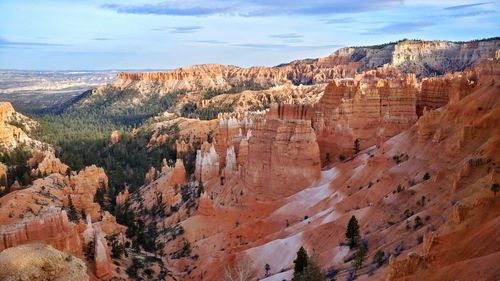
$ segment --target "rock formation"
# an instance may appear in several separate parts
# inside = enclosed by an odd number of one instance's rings
[[[129,195],[129,192],[127,186],[124,191],[120,192],[119,193],[116,198],[116,202],[117,206],[123,206],[128,199]]]
[[[245,185],[259,199],[282,198],[295,193],[312,183],[320,177],[319,149],[311,123],[312,107],[297,105],[273,105],[263,121],[256,124],[248,146],[248,157],[245,166]]]
[[[87,273],[87,268],[84,262],[80,259],[57,250],[50,246],[45,244],[27,244],[7,249],[0,253],[0,280],[12,280],[63,281],[69,280],[80,281],[86,281],[90,279]]]
[[[414,274],[419,269],[425,268],[425,262],[422,256],[421,256],[413,252],[409,253],[407,258],[399,261],[392,257],[389,261],[389,274],[386,280],[388,281],[395,280],[410,275]]]
[[[211,179],[218,178],[220,165],[219,164],[219,157],[217,153],[213,144],[212,144],[207,151],[202,149],[197,151],[196,159],[195,174],[196,180],[205,183]]]
[[[387,66],[376,70],[357,75],[354,80],[335,80],[328,85],[322,98],[315,106],[315,114],[312,118],[321,152],[322,163],[325,164],[353,154],[354,140],[360,139],[360,148],[363,149],[379,143],[397,134],[413,125],[417,118],[415,110],[417,89],[415,76],[400,74],[395,68]]]
[[[65,176],[69,167],[63,163],[57,158],[55,156],[52,152],[44,152],[42,161],[38,162],[39,155],[35,154],[35,156],[28,161],[34,169],[30,172],[33,176],[42,175],[46,175],[54,173],[58,173]]]
[[[96,220],[100,218],[100,205],[93,201],[98,188],[108,189],[108,179],[103,169],[92,165],[80,171],[77,175],[70,178],[70,183],[72,187],[72,190],[69,194],[76,209],[79,210],[84,210],[86,214],[90,214],[93,220]]]
[[[111,144],[115,144],[119,142],[122,139],[123,135],[120,131],[115,131],[117,130],[113,131],[110,135],[110,136],[109,140]]]
[[[0,252],[8,248],[28,243],[38,242],[48,244],[62,251],[70,252],[71,254],[79,256],[82,254],[82,247],[75,224],[69,222],[65,211],[55,208],[50,209],[36,217],[32,218],[28,218],[16,223],[8,225],[3,225],[0,229]]]

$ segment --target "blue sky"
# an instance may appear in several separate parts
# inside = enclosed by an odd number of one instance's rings
[[[273,65],[297,59],[326,56],[341,47],[377,44],[406,38],[455,40],[463,40],[499,36],[500,24],[499,1],[381,0],[354,1],[348,0],[172,0],[0,0],[0,69],[70,70],[111,69],[167,69],[196,64],[209,63],[231,64],[240,66]]]

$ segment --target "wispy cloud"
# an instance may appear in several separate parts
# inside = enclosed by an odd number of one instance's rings
[[[174,27],[161,27],[151,28],[148,30],[155,31],[167,31],[171,33],[192,33],[197,31],[198,30],[204,28],[201,26],[178,26]]]
[[[164,15],[183,16],[233,15],[246,16],[297,15],[323,15],[362,12],[386,9],[398,6],[402,4],[404,0],[381,0],[377,1],[367,0],[360,1],[344,0],[325,0],[303,1],[275,0],[271,1],[263,0],[216,0],[212,1],[200,0],[172,0],[155,3],[129,4],[122,4],[110,3],[100,6],[103,8],[112,10],[119,13],[138,14]]]
[[[209,44],[219,45],[222,44],[226,44],[228,43],[224,41],[214,40],[194,40],[196,41],[192,41],[196,43]]]
[[[92,38],[92,40],[99,41],[105,41],[116,40],[112,38],[100,37],[95,37],[97,38]]]
[[[37,47],[58,46],[69,46],[65,44],[49,43],[38,42],[20,41],[12,41],[2,38],[0,38],[0,48],[30,48]]]
[[[401,22],[399,23],[395,23],[387,24],[381,27],[377,28],[370,29],[360,33],[362,35],[385,34],[407,34],[423,30],[425,28],[435,24],[428,22]]]
[[[284,39],[296,39],[303,38],[303,35],[295,33],[284,33],[282,34],[276,34],[270,35],[271,38]]]
[[[354,21],[354,19],[353,18],[349,18],[345,17],[343,18],[325,19],[324,22],[328,24],[341,24],[350,23]]]
[[[335,44],[329,45],[297,45],[281,44],[277,44],[255,43],[245,43],[243,44],[233,44],[232,46],[247,48],[256,49],[265,49],[288,50],[313,50],[330,49],[334,49],[340,47],[340,45],[333,45]]]
[[[171,33],[191,33],[195,32],[203,27],[201,26],[177,26],[179,27],[174,27],[170,28]]]
[[[479,2],[481,3],[477,3],[469,4],[460,5],[450,6],[443,9],[447,10],[456,10],[467,9],[473,7],[481,6],[493,3],[494,2]]]

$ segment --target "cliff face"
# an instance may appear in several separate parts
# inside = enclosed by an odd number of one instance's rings
[[[331,82],[327,87],[323,96],[315,107],[315,114],[312,118],[321,152],[321,159],[324,164],[353,154],[354,141],[359,138],[361,150],[384,141],[414,124],[417,118],[415,110],[417,93],[416,80],[414,76],[401,74],[395,69],[390,67],[385,67],[373,71],[369,71],[356,76],[354,80],[340,80]]]
[[[392,64],[405,72],[409,72],[425,76],[434,73],[441,74],[452,71],[461,71],[468,67],[472,66],[484,59],[494,57],[495,53],[500,47],[500,40],[459,43],[443,41],[431,41],[425,42],[406,41],[396,44],[392,56]]]
[[[34,218],[28,218],[17,223],[0,228],[0,252],[8,248],[17,246],[23,244],[34,242],[48,244],[62,251],[65,251],[78,256],[82,256],[82,246],[78,234],[76,225],[69,222],[66,212],[53,208]]]
[[[139,81],[147,83],[153,82],[162,84],[164,88],[172,90],[188,90],[227,89],[250,82],[265,87],[284,84],[287,80],[297,84],[321,84],[335,78],[353,77],[356,73],[390,64],[405,72],[410,72],[420,76],[425,76],[433,74],[441,74],[452,71],[461,71],[476,64],[486,58],[495,56],[496,52],[500,47],[500,40],[476,41],[461,43],[456,43],[445,41],[411,41],[407,40],[379,46],[367,47],[350,47],[340,49],[333,54],[323,58],[311,60],[301,60],[273,67],[259,67],[243,68],[212,64],[181,68],[167,72],[127,73],[119,73],[115,85],[119,87],[127,86]]]
[[[39,149],[42,147],[42,143],[38,141],[31,139],[26,133],[38,126],[37,122],[31,119],[16,112],[10,102],[0,102],[0,149],[11,150],[24,143],[29,147],[33,149]],[[15,122],[16,125],[10,125],[9,122]],[[16,126],[21,125],[22,128]]]
[[[448,102],[455,103],[462,98],[470,93],[477,85],[478,75],[476,71],[469,70],[469,71],[454,73],[449,73],[441,77],[426,78],[422,80],[420,92],[417,96],[417,103],[416,107],[418,116],[421,116],[424,108],[431,109],[435,109],[446,105]]]
[[[283,105],[273,105],[263,121],[255,124],[248,146],[248,154],[245,166],[245,186],[259,199],[265,199],[282,198],[295,193],[317,180],[320,174],[319,148],[310,121],[312,113],[312,108],[307,106]]]

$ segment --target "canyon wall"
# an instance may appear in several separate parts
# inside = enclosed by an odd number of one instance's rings
[[[77,226],[69,221],[65,211],[56,208],[52,208],[36,217],[26,219],[11,225],[2,226],[0,229],[0,252],[8,248],[17,246],[23,244],[36,242],[41,243],[48,244],[59,250],[68,252],[73,255],[82,256],[82,247],[77,230]]]
[[[360,148],[363,149],[380,143],[412,126],[417,119],[415,108],[416,104],[417,89],[415,76],[402,74],[395,68],[388,66],[356,75],[355,79],[336,80],[329,83],[322,98],[315,106],[315,113],[312,118],[321,152],[321,158],[323,164],[340,159],[346,158],[353,154],[354,143],[356,139],[360,139]]]
[[[246,162],[244,179],[245,185],[257,199],[273,199],[282,198],[293,194],[317,180],[320,176],[319,149],[314,131],[311,126],[311,116],[313,112],[312,107],[300,105],[278,105],[274,104],[271,108],[264,120],[259,121],[255,126],[248,144],[248,153]]]

